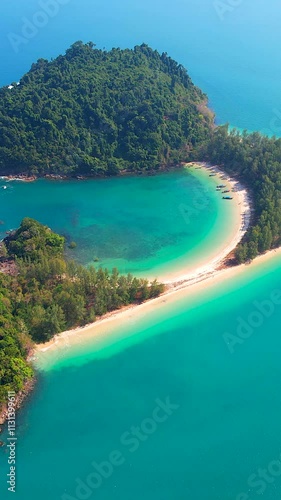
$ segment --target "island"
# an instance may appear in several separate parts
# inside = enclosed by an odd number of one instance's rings
[[[0,175],[4,178],[19,178],[29,181],[39,177],[62,178],[85,178],[117,175],[150,174],[192,163],[207,168],[214,168],[245,187],[252,201],[252,213],[245,231],[238,238],[226,259],[226,264],[233,265],[249,262],[259,255],[281,246],[281,139],[265,137],[258,133],[241,133],[226,126],[215,127],[213,113],[207,108],[207,96],[193,84],[186,70],[166,54],[160,54],[145,44],[129,49],[98,50],[93,43],[76,42],[63,54],[53,61],[38,60],[18,84],[0,89]],[[0,352],[1,360],[0,404],[4,405],[7,391],[14,391],[21,397],[30,386],[34,371],[28,359],[35,343],[46,343],[61,331],[91,323],[110,312],[155,298],[164,293],[173,293],[162,284],[120,275],[117,269],[110,271],[92,268],[86,269],[64,258],[64,239],[36,221],[26,217],[18,229],[7,236],[1,244],[0,292],[1,296]],[[191,283],[171,283],[174,290]],[[225,194],[225,202],[231,201],[232,196]]]

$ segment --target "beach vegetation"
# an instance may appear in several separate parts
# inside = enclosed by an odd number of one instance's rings
[[[281,139],[275,137],[269,138],[257,132],[253,133],[243,132],[242,134],[236,130],[229,130],[228,125],[218,127],[210,135],[208,142],[201,151],[201,155],[210,162],[218,165],[231,175],[242,181],[250,192],[253,202],[253,211],[251,225],[243,240],[238,246],[236,252],[236,259],[238,263],[246,262],[253,259],[266,251],[280,246],[281,240]]]
[[[65,242],[64,238],[52,232],[51,229],[30,218],[25,218],[18,229],[6,237],[4,242],[7,258],[14,261],[16,273],[10,274],[0,273],[0,404],[4,402],[9,389],[18,392],[23,389],[26,380],[33,375],[32,368],[26,360],[34,343],[47,342],[56,334],[66,329],[84,325],[107,313],[131,304],[137,304],[161,294],[164,290],[164,286],[155,280],[151,284],[148,280],[135,278],[130,274],[121,276],[117,269],[110,270],[92,267],[86,268],[72,261],[66,261],[64,253]]]

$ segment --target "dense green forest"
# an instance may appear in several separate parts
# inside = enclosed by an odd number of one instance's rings
[[[246,131],[242,134],[235,130],[229,131],[228,125],[217,128],[210,136],[209,140],[201,152],[201,157],[208,160],[212,163],[220,165],[230,174],[240,178],[250,191],[253,199],[254,209],[252,224],[243,241],[236,250],[236,258],[238,263],[254,259],[257,255],[281,244],[281,139],[264,137],[259,133],[248,134]]]
[[[192,82],[185,69],[165,53],[161,55],[144,44],[131,50],[113,49],[109,52],[96,49],[93,43],[76,42],[61,56],[50,62],[40,59],[22,79],[10,89],[6,86],[0,90],[0,174],[61,174],[70,176],[83,175],[114,175],[124,171],[147,171],[176,165],[181,161],[202,159],[219,164],[231,174],[239,177],[251,190],[254,202],[254,216],[251,228],[236,253],[237,262],[244,262],[269,249],[279,245],[281,240],[281,203],[280,199],[281,143],[279,139],[264,137],[257,133],[251,134],[229,131],[227,126],[214,128],[212,115],[205,106],[207,98]]]
[[[9,269],[7,273],[0,272],[0,406],[5,400],[8,390],[12,389],[18,392],[22,389],[26,380],[32,376],[32,369],[25,360],[34,342],[46,342],[57,333],[65,329],[95,321],[96,317],[130,304],[137,303],[156,297],[164,290],[164,286],[155,281],[150,283],[146,280],[135,278],[131,275],[121,276],[115,268],[112,272],[91,267],[87,269],[64,258],[64,239],[36,221],[27,218],[22,221],[19,229],[7,237],[1,244],[0,250],[2,255],[1,259]]]
[[[22,79],[11,89],[5,87],[0,90],[0,173],[9,173],[87,175],[117,174],[124,169],[131,171],[150,170],[175,164],[189,157],[190,151],[198,144],[205,140],[213,123],[213,115],[205,108],[206,96],[194,86],[185,69],[165,53],[161,55],[144,44],[131,50],[114,49],[109,52],[96,49],[92,43],[75,42],[65,54],[50,62],[41,58]]]

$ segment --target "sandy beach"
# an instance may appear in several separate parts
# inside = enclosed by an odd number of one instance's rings
[[[251,208],[252,204],[249,194],[244,186],[238,181],[232,178],[224,172],[218,167],[201,162],[185,164],[187,168],[192,168],[205,170],[208,175],[213,175],[218,185],[224,184],[230,192],[226,194],[234,198],[230,202],[234,204],[234,208],[235,212],[233,221],[231,221],[231,226],[222,245],[214,249],[212,256],[208,253],[204,259],[199,264],[195,264],[187,273],[183,267],[180,271],[172,271],[169,273],[158,277],[158,280],[173,287],[178,285],[187,283],[191,284],[196,282],[215,272],[218,268],[222,266],[226,258],[237,246],[245,234],[250,224],[252,210]],[[230,203],[227,199],[225,202]]]
[[[97,342],[106,335],[112,335],[113,332],[124,325],[133,321],[138,321],[145,317],[150,313],[159,311],[164,307],[171,306],[180,299],[187,299],[196,295],[205,290],[211,290],[220,284],[238,277],[244,273],[265,266],[273,257],[281,258],[281,248],[269,251],[258,257],[250,264],[244,264],[237,266],[216,271],[211,276],[206,275],[193,283],[185,283],[179,284],[172,289],[169,289],[159,297],[138,305],[129,306],[118,311],[110,313],[96,322],[83,327],[67,331],[57,335],[49,342],[36,346],[35,359],[37,354],[41,355],[48,352],[52,353],[58,348],[62,349],[73,346],[86,343],[94,338]]]
[[[158,279],[166,283],[166,291],[159,297],[139,305],[128,306],[120,310],[109,313],[94,323],[81,328],[77,328],[57,335],[49,342],[37,346],[36,351],[43,353],[68,344],[84,343],[93,336],[97,339],[130,320],[136,320],[147,314],[152,310],[156,310],[163,307],[163,303],[170,304],[182,297],[186,297],[208,287],[212,287],[226,279],[230,279],[247,269],[260,265],[277,252],[273,251],[259,257],[251,264],[243,265],[230,268],[221,269],[226,257],[234,250],[243,237],[249,226],[251,217],[251,201],[247,190],[236,180],[231,178],[217,167],[204,163],[186,164],[187,168],[198,168],[206,170],[210,176],[216,174],[218,180],[223,178],[223,182],[231,192],[232,200],[236,205],[236,220],[225,242],[224,248],[218,250],[216,255],[202,266],[193,268],[191,272],[187,273],[182,269],[181,274],[176,273]]]

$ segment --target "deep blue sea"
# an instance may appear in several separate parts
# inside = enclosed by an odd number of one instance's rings
[[[1,71],[0,84],[6,85],[20,78],[39,57],[50,58],[62,53],[75,41],[94,41],[99,48],[130,47],[145,42],[160,51],[166,51],[187,68],[195,83],[207,93],[217,116],[217,123],[227,123],[243,129],[265,131],[269,134],[281,135],[281,68],[279,51],[281,44],[280,18],[281,10],[280,0],[132,0],[11,0],[1,3],[0,30]]]

